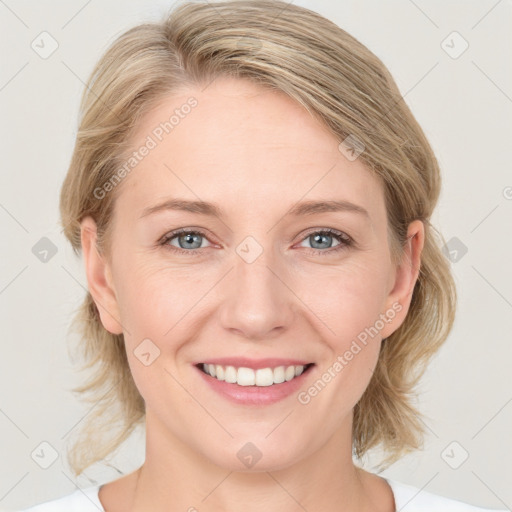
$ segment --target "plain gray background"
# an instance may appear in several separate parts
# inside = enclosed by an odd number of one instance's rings
[[[422,126],[439,159],[444,179],[442,196],[433,221],[448,242],[460,299],[456,324],[447,342],[429,368],[420,386],[420,407],[428,419],[424,450],[407,457],[384,472],[386,476],[433,492],[482,506],[512,508],[512,390],[510,373],[512,314],[512,174],[507,151],[511,144],[512,106],[511,39],[512,1],[329,0],[295,1],[324,14],[368,46],[389,67],[406,101]],[[58,194],[69,163],[76,132],[79,99],[90,70],[108,45],[122,32],[141,21],[157,19],[173,4],[172,0],[48,1],[0,0],[1,55],[0,88],[2,156],[0,198],[0,303],[2,336],[0,422],[0,510],[14,510],[73,492],[77,488],[114,479],[139,467],[144,459],[143,432],[138,432],[108,466],[96,466],[75,482],[65,462],[64,448],[68,436],[91,409],[76,399],[69,389],[82,382],[68,354],[68,325],[85,292],[86,280],[81,261],[74,256],[59,228]],[[40,33],[47,31],[59,47],[45,59],[30,46],[46,37],[45,49],[51,49],[51,39]],[[46,262],[36,256],[43,236],[55,245],[56,254],[48,253]],[[57,458],[46,470],[40,466],[51,461],[52,448]],[[370,470],[373,454],[366,462]]]

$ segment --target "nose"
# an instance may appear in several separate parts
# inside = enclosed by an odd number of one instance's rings
[[[228,275],[222,302],[220,315],[222,327],[229,331],[250,340],[261,340],[279,336],[291,325],[296,309],[296,297],[287,285],[287,272],[285,267],[271,250],[266,249],[253,261],[237,255],[234,259],[234,267]]]

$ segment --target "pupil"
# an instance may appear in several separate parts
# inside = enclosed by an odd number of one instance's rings
[[[322,243],[322,238],[327,239],[329,235],[322,234],[318,234],[314,236],[315,242]],[[324,244],[326,243],[328,242],[324,242]]]
[[[185,240],[185,244],[193,244],[194,242],[195,235],[191,233],[186,233],[188,234],[183,235],[183,237]]]

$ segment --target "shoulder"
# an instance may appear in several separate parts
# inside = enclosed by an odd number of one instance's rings
[[[505,512],[505,509],[491,509],[474,506],[454,499],[448,498],[428,492],[416,487],[393,480],[386,479],[392,489],[395,499],[396,509],[401,512],[430,512],[442,510],[444,512],[494,512]]]
[[[104,511],[98,496],[100,486],[78,489],[71,494],[54,500],[45,502],[31,507],[19,512],[93,512]]]

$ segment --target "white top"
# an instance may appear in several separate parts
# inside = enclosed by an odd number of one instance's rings
[[[498,511],[498,509],[490,509],[473,506],[457,500],[447,498],[427,492],[415,487],[385,478],[393,492],[397,511],[403,512],[483,512]],[[29,508],[20,512],[93,512],[104,511],[98,496],[101,485],[84,489],[79,489],[70,495]],[[506,512],[506,509],[499,509],[500,512]]]

